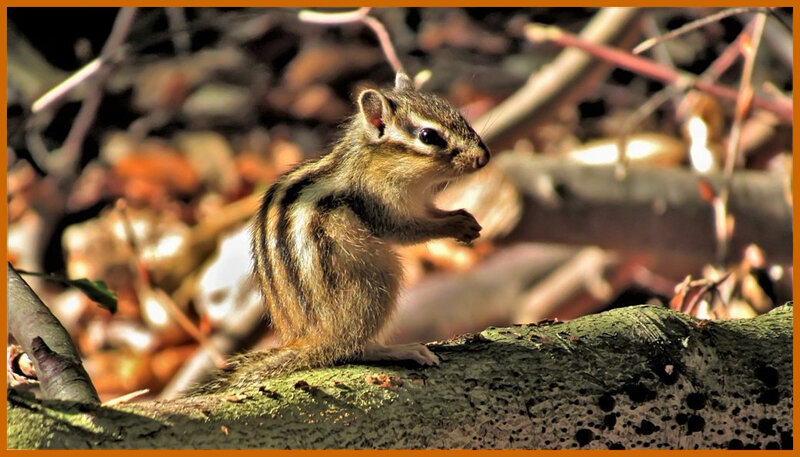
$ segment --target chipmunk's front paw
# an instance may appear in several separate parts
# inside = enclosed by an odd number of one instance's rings
[[[452,212],[452,213],[448,218],[448,223],[450,227],[452,236],[459,241],[468,244],[480,236],[481,225],[479,224],[472,214],[463,209],[461,209]]]

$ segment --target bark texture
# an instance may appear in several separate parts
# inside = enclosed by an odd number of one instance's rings
[[[788,305],[750,320],[705,322],[660,307],[640,306],[617,309],[564,323],[496,328],[431,347],[444,361],[434,369],[392,365],[350,365],[300,372],[260,383],[245,391],[222,395],[109,407],[34,399],[12,391],[9,397],[8,434],[10,448],[659,448],[787,448],[792,446],[792,307]]]
[[[58,400],[71,399],[89,403],[99,403],[98,394],[82,364],[78,351],[70,336],[58,320],[9,263],[7,267],[7,284],[8,288],[7,303],[8,330],[31,358],[36,368],[36,372],[45,398]]]

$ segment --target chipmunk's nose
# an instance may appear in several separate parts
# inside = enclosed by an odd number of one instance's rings
[[[479,169],[485,166],[488,162],[490,158],[490,153],[487,147],[486,147],[481,140],[480,147],[480,151],[479,155],[475,158],[473,163],[475,169]]]

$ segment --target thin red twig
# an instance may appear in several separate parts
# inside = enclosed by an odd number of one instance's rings
[[[365,16],[362,20],[362,22],[371,28],[376,35],[383,51],[387,59],[395,72],[404,72],[403,66],[399,59],[386,29],[380,21],[371,16]]]
[[[679,71],[621,50],[584,41],[579,37],[552,26],[547,27],[531,23],[526,30],[526,37],[533,42],[550,41],[563,46],[573,46],[585,51],[596,57],[610,62],[616,65],[660,81],[674,85],[680,88],[688,88],[693,87],[720,98],[731,100],[737,100],[739,95],[738,91],[730,87],[717,84],[703,79],[689,73]],[[772,100],[754,96],[753,100],[754,106],[774,112],[787,122],[791,122],[793,110],[792,104],[780,99]]]
[[[723,187],[720,192],[720,200],[719,211],[724,212],[716,218],[717,224],[717,232],[721,237],[718,241],[718,261],[722,263],[727,255],[727,242],[730,235],[727,230],[718,225],[727,223],[727,209],[733,172],[736,162],[738,161],[742,128],[745,119],[751,111],[754,95],[752,80],[756,57],[762,39],[767,17],[766,13],[761,13],[756,17],[753,29],[752,40],[740,40],[741,51],[745,59],[733,121],[729,136],[725,162]]]
[[[619,156],[619,163],[625,165],[626,140],[627,134],[640,123],[674,95],[681,91],[676,86],[666,86],[651,97],[643,104],[639,106],[635,112],[626,118],[620,137],[619,147],[621,152]],[[749,22],[733,42],[725,48],[721,54],[710,64],[698,78],[709,81],[716,81],[736,60],[740,54],[741,42],[744,36],[748,36],[752,33],[754,20]]]
[[[731,67],[738,58],[741,53],[741,43],[744,38],[752,36],[755,19],[749,22],[742,31],[732,43],[726,47],[723,51],[699,77],[710,80],[716,80]]]
[[[298,17],[301,21],[310,23],[330,25],[336,25],[352,23],[360,23],[365,25],[371,29],[378,39],[385,56],[395,72],[404,72],[403,66],[398,57],[385,26],[377,19],[369,15],[371,7],[363,7],[354,11],[333,13],[322,12],[318,12],[310,10],[303,10],[298,13]]]

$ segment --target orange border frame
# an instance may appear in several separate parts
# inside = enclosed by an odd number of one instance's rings
[[[0,31],[7,30],[7,7],[40,7],[63,6],[99,7],[138,6],[142,7],[181,6],[222,6],[223,1],[199,0],[141,0],[137,1],[123,0],[115,2],[106,0],[45,0],[41,1],[11,0],[0,0],[3,12],[0,22]],[[701,0],[702,5],[687,1],[658,3],[645,0],[633,1],[607,0],[603,2],[580,0],[574,0],[565,5],[572,7],[595,6],[643,6],[663,7],[682,6],[712,6],[721,7],[744,6],[777,6],[773,3],[760,0],[743,3],[738,1]],[[302,4],[309,7],[323,6],[486,6],[487,1],[464,0],[457,2],[450,0],[408,1],[388,0],[360,2],[322,1],[316,0]],[[563,452],[582,455],[611,452],[607,450],[565,450],[561,451],[545,450],[481,450],[471,451],[449,450],[381,450],[383,455],[418,455],[422,452],[434,452],[438,455],[455,455],[466,451],[473,455],[518,455],[524,452]],[[259,450],[236,450],[237,455],[288,455],[325,453],[326,455],[341,456],[374,451],[330,450],[313,451]],[[215,450],[98,450],[89,452],[110,455],[121,452],[130,455],[147,455],[167,453],[174,455],[191,455],[221,452]],[[798,380],[800,376],[800,345],[793,341],[793,397],[798,399]],[[19,450],[7,452],[53,455],[76,455],[87,450]],[[799,211],[796,203],[793,207],[793,258],[800,254],[797,225]],[[698,451],[680,450],[642,450],[635,451],[649,454],[670,452],[684,453],[692,455],[727,452],[723,450],[702,450]],[[240,0],[229,6],[286,6],[286,2]],[[7,79],[7,33],[0,33],[0,61]],[[800,72],[793,70],[793,103],[796,108],[800,97],[797,89],[800,85]],[[496,0],[490,5],[494,7],[515,6],[533,6],[529,2]],[[5,222],[8,216],[7,197],[0,202],[0,214]],[[794,60],[799,61],[800,51],[797,45],[797,32],[793,32]],[[7,105],[7,84],[1,84],[0,89],[0,101]],[[793,128],[793,152],[800,145],[798,128]],[[793,445],[795,452],[800,446],[800,435],[793,429]],[[3,137],[7,137],[7,120],[4,112],[0,131]],[[799,325],[797,319],[797,312],[793,314],[793,335],[797,338]],[[793,189],[793,202],[800,202],[800,188],[796,184]],[[793,177],[800,164],[800,157],[793,153]],[[797,30],[800,23],[800,18],[795,11],[792,18],[793,30]],[[0,445],[7,451],[7,426],[6,433],[0,434]],[[800,413],[796,406],[793,410],[793,421],[795,425],[800,423]],[[0,409],[3,423],[7,423],[7,402]],[[7,328],[7,315],[4,311],[0,316],[0,324]],[[3,189],[7,196],[7,172],[2,174]],[[1,287],[3,300],[7,298],[7,283],[3,282]],[[785,455],[793,451],[775,450],[762,452]],[[799,273],[793,267],[793,284],[798,284]],[[0,157],[7,162],[7,148],[0,149]],[[7,256],[7,243],[1,243],[0,252]],[[797,0],[789,2],[783,1],[780,6],[796,6]],[[7,240],[7,222],[2,224],[2,232]],[[793,285],[793,300],[797,303],[798,291]],[[5,385],[1,392],[7,393]],[[543,5],[552,5],[552,0]],[[794,121],[799,118],[795,114]]]

